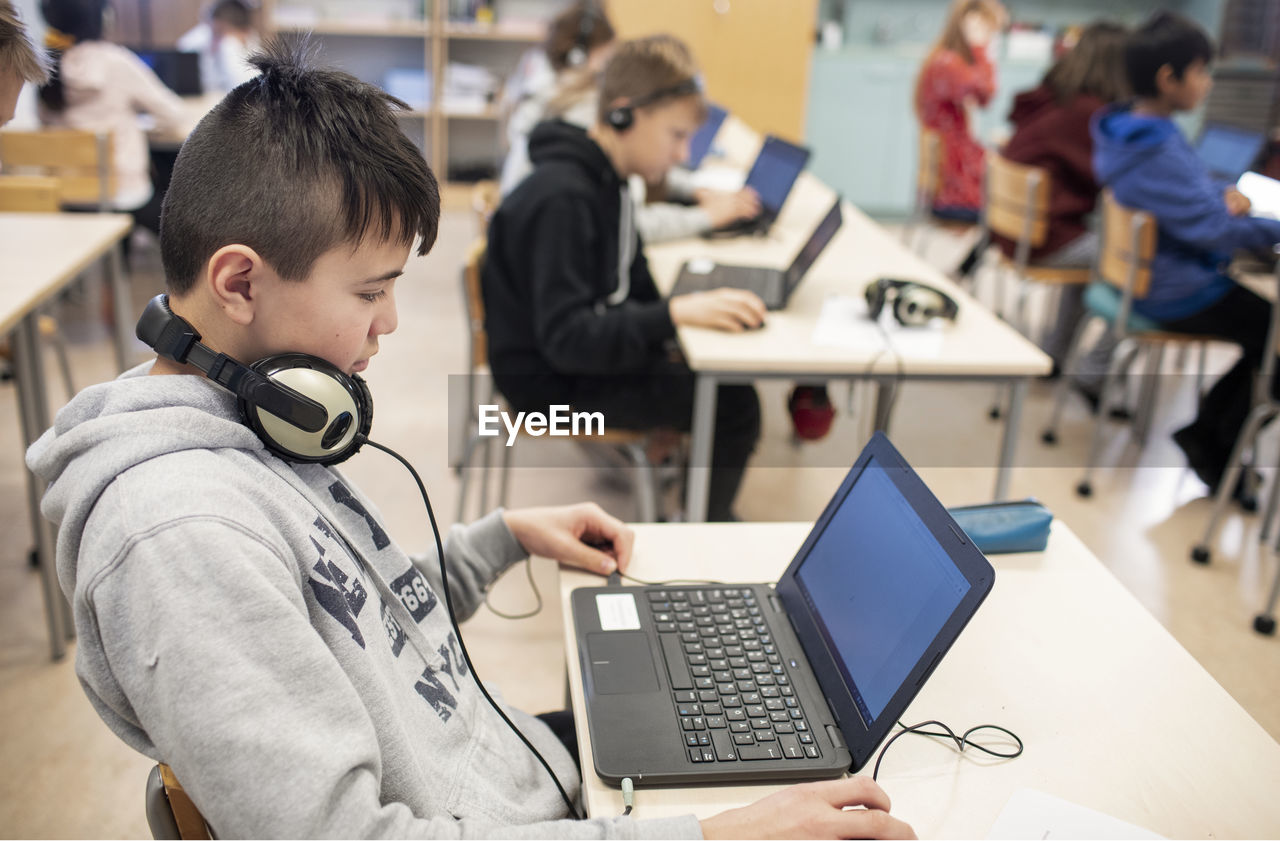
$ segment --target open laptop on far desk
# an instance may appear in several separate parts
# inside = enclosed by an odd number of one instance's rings
[[[712,103],[707,104],[707,118],[691,138],[689,155],[684,165],[690,171],[696,170],[700,165],[712,147],[715,138],[728,114],[726,110]]]
[[[753,584],[581,588],[570,594],[595,772],[613,786],[629,776],[637,786],[834,778],[865,765],[991,590],[995,571],[882,433],[874,435],[776,585]]]
[[[200,57],[199,53],[168,49],[130,48],[147,65],[166,86],[179,96],[195,96],[204,93],[200,67]]]
[[[1257,162],[1266,139],[1264,134],[1221,124],[1210,123],[1203,128],[1196,145],[1196,152],[1214,177],[1234,182]]]
[[[744,186],[753,188],[761,201],[761,213],[752,219],[742,220],[709,232],[706,236],[717,237],[767,233],[779,214],[796,180],[807,163],[810,153],[808,148],[795,145],[772,135],[768,135],[746,178]]]
[[[832,207],[815,229],[787,269],[720,264],[705,260],[687,261],[682,267],[670,295],[685,294],[726,287],[742,289],[754,292],[761,297],[769,310],[785,309],[791,295],[822,252],[832,240],[843,223],[841,199],[838,195]]]

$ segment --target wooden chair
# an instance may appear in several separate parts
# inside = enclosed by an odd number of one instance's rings
[[[1090,453],[1083,476],[1076,489],[1079,496],[1087,497],[1092,494],[1091,476],[1102,449],[1104,424],[1118,401],[1114,386],[1139,351],[1150,350],[1148,371],[1139,400],[1141,413],[1135,424],[1139,440],[1144,441],[1149,431],[1153,408],[1157,400],[1157,386],[1165,347],[1201,344],[1207,340],[1204,336],[1163,331],[1159,324],[1132,311],[1132,303],[1147,296],[1151,282],[1151,264],[1156,248],[1157,224],[1149,214],[1120,205],[1108,189],[1102,196],[1102,236],[1093,281],[1086,292],[1085,304],[1088,315],[1077,328],[1067,357],[1066,370],[1072,369],[1081,353],[1082,338],[1091,318],[1100,318],[1107,323],[1116,341],[1116,347],[1102,389],[1099,409],[1095,419]],[[1055,434],[1069,384],[1064,376],[1059,384],[1050,426],[1045,435]]]
[[[479,450],[483,450],[479,506],[481,514],[489,508],[489,468],[492,464],[491,453],[494,439],[478,435],[478,398],[489,404],[499,402],[488,366],[487,346],[481,278],[487,243],[481,239],[471,245],[461,274],[468,329],[469,374],[466,387],[467,415],[465,430],[470,430],[462,447],[461,459],[455,471],[460,478],[457,521],[464,521],[473,459]],[[636,471],[635,490],[638,522],[652,522],[658,519],[659,485],[655,467],[648,456],[650,442],[671,438],[671,430],[640,431],[606,428],[601,435],[575,436],[573,440],[613,447],[624,453]],[[511,447],[501,446],[500,483],[497,504],[505,506],[509,488]]]
[[[43,129],[35,131],[0,131],[0,165],[6,173],[53,176],[59,180],[59,203],[64,207],[94,207],[104,212],[110,209],[115,190],[115,177],[112,165],[112,147],[110,134],[68,129]]]
[[[487,236],[488,225],[501,200],[498,182],[491,180],[484,180],[476,183],[472,188],[471,199],[472,210],[476,215],[478,226],[478,235],[482,237]]]
[[[177,779],[169,765],[161,763],[153,767],[147,779],[145,790],[145,807],[148,824],[154,839],[169,841],[181,839],[198,839],[206,841],[212,837],[206,822]]]
[[[958,233],[968,232],[975,226],[971,223],[939,218],[933,215],[934,202],[941,179],[942,159],[942,149],[941,138],[935,130],[919,127],[915,199],[913,211],[904,229],[904,244],[921,254],[927,241],[919,233],[933,227]]]

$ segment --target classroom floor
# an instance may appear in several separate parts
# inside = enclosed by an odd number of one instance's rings
[[[1117,424],[1104,463],[1096,478],[1094,498],[1082,501],[1073,490],[1088,448],[1089,418],[1081,402],[1072,399],[1056,449],[1044,448],[1038,438],[1051,404],[1051,386],[1036,382],[1028,392],[1011,495],[1036,496],[1053,510],[1262,726],[1280,739],[1280,638],[1262,638],[1250,628],[1278,566],[1275,553],[1258,544],[1259,517],[1233,513],[1222,529],[1211,567],[1192,565],[1187,553],[1203,529],[1210,505],[1167,434],[1191,417],[1194,378],[1169,375],[1162,390],[1150,441],[1145,448],[1129,445]],[[38,575],[26,566],[30,537],[13,386],[3,382],[0,392],[0,564],[0,837],[150,837],[143,811],[143,785],[152,762],[128,749],[98,720],[76,681],[73,655],[51,664]],[[466,372],[466,345],[459,268],[476,226],[470,213],[446,212],[437,246],[427,258],[412,258],[396,289],[401,322],[367,374],[377,405],[375,438],[399,450],[420,469],[443,525],[453,520],[459,484],[448,464],[461,402],[447,403],[449,377]],[[890,435],[942,500],[949,505],[982,501],[991,495],[1001,427],[986,416],[995,389],[985,385],[917,384],[902,387]],[[833,386],[839,414],[832,434],[821,443],[793,447],[785,406],[786,384],[760,386],[765,413],[764,437],[744,483],[737,512],[744,520],[813,520],[860,448],[864,397]],[[535,713],[563,706],[564,678],[559,606],[553,594],[537,617],[505,621],[484,609],[464,627],[480,675],[501,686],[508,699]],[[634,517],[626,471],[602,472],[593,457],[568,443],[541,441],[517,447],[510,491],[511,506],[594,500],[624,519]],[[406,548],[423,549],[431,538],[409,474],[383,454],[368,449],[343,468],[380,506],[392,533]],[[98,310],[90,296],[67,303],[61,314],[79,387],[112,376],[109,342],[87,313]],[[523,570],[515,569],[494,588],[493,604],[506,611],[526,610],[533,602]],[[135,249],[134,284],[138,305],[162,286],[155,247]],[[931,238],[930,260],[949,269],[967,244],[944,232]],[[1223,371],[1233,359],[1230,348],[1213,348],[1210,370]],[[540,565],[533,570],[544,595],[555,593],[551,569]],[[1275,441],[1268,435],[1261,464],[1275,464]],[[55,366],[49,365],[52,400],[62,396]],[[725,578],[732,577],[733,558],[724,558]],[[531,461],[560,467],[519,467]]]

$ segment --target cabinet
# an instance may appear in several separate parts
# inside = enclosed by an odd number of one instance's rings
[[[399,115],[406,134],[418,144],[441,182],[449,181],[451,173],[495,171],[506,149],[501,137],[501,115],[495,103],[483,103],[478,107],[451,107],[444,96],[446,69],[451,60],[486,67],[500,82],[512,72],[523,52],[544,42],[546,21],[555,10],[555,0],[498,0],[496,20],[490,24],[450,20],[446,0],[380,0],[360,3],[329,0],[265,0],[263,7],[263,34],[300,35],[308,33],[321,45],[320,60],[400,96],[414,108]]]

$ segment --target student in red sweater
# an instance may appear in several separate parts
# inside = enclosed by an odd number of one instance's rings
[[[997,0],[955,0],[940,38],[927,57],[917,82],[915,93],[915,107],[923,129],[931,129],[939,134],[942,147],[941,174],[932,212],[939,217],[976,222],[981,204],[981,187],[984,151],[968,129],[968,109],[974,105],[987,105],[995,91],[995,68],[986,56],[986,46],[1008,18],[1005,9]]]
[[[1045,243],[1031,252],[1031,263],[1058,268],[1086,268],[1092,266],[1099,247],[1097,234],[1088,227],[1101,189],[1092,167],[1093,144],[1090,134],[1090,121],[1104,106],[1126,99],[1130,94],[1124,62],[1125,28],[1115,23],[1101,21],[1086,26],[1074,47],[1060,57],[1043,78],[1039,86],[1016,96],[1009,118],[1015,132],[1002,151],[1004,157],[1017,163],[1039,167],[1047,171],[1051,180],[1048,231]],[[1056,371],[1063,364],[1073,332],[1083,314],[1084,285],[1063,286],[1056,321],[1042,348],[1054,359]],[[1114,344],[1104,336],[1072,374],[1077,388],[1094,404]],[[1009,258],[1014,255],[1014,242],[993,234],[993,240]]]

